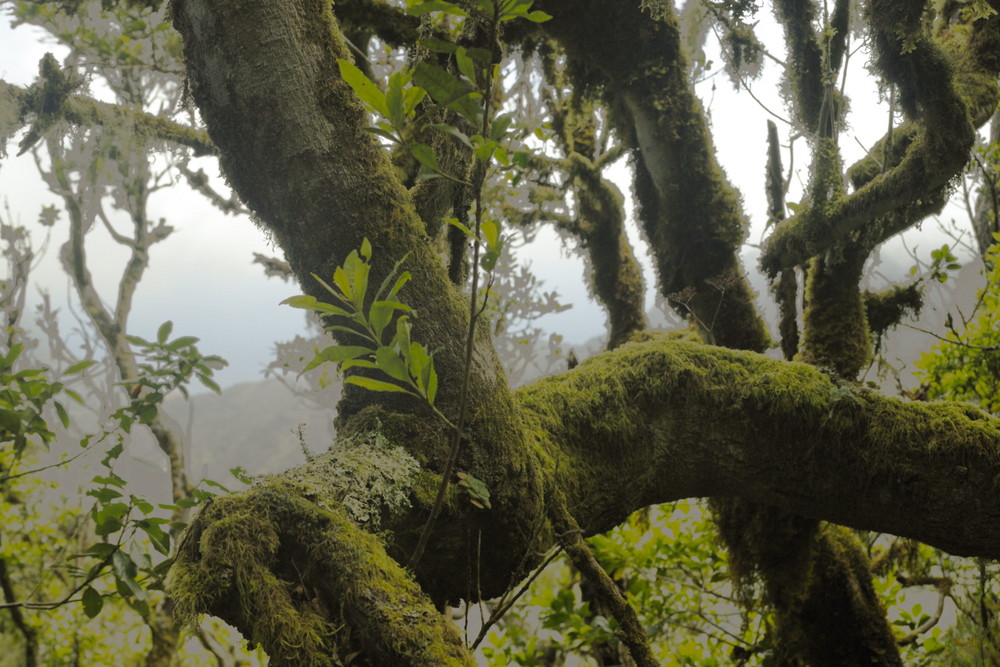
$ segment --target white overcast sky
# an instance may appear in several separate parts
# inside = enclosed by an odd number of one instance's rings
[[[304,329],[301,313],[277,303],[296,291],[294,287],[265,277],[259,267],[251,264],[252,253],[278,254],[248,219],[223,216],[198,196],[181,189],[156,195],[151,207],[154,217],[164,217],[176,230],[168,240],[153,247],[149,271],[138,289],[130,332],[150,338],[163,320],[174,320],[174,333],[201,337],[200,350],[227,358],[231,365],[219,375],[223,385],[259,378],[276,340],[289,339]],[[709,111],[720,162],[745,199],[745,209],[753,221],[750,242],[759,242],[766,209],[763,191],[767,112],[744,92],[738,94],[722,72],[698,85],[698,92]],[[570,345],[600,334],[605,314],[587,297],[579,261],[563,256],[552,232],[542,232],[534,248],[521,252],[548,289],[557,289],[565,302],[575,304],[571,310],[544,318],[542,325],[565,336]],[[59,203],[39,180],[31,155],[15,158],[16,145],[10,145],[7,159],[0,161],[0,206],[8,204],[15,220],[31,229],[36,246],[43,242],[44,230],[35,223],[42,204]],[[860,51],[852,57],[848,85],[852,108],[851,129],[841,142],[847,164],[858,158],[885,131],[887,109],[879,104],[874,84],[862,69],[867,55]],[[0,18],[0,78],[24,86],[34,79],[39,58],[54,47],[41,41],[42,32],[25,25],[11,31],[8,16]],[[125,255],[100,231],[88,243],[92,269],[102,294],[113,295]],[[66,304],[68,284],[56,258],[65,236],[65,226],[54,226],[51,247],[35,275],[58,305]],[[776,90],[780,74],[775,64],[765,60],[764,76],[751,84],[754,95],[779,116],[786,112]],[[781,35],[767,10],[760,12],[762,38],[776,50]],[[796,143],[795,165],[807,165],[806,144],[801,140]],[[755,273],[756,253],[749,247],[743,255],[747,269]],[[901,278],[910,260],[900,257],[895,268]],[[796,202],[802,187],[794,182],[788,199]],[[628,193],[628,178],[623,168],[619,187]],[[788,126],[778,120],[779,134],[786,142]],[[941,244],[939,237],[920,245],[928,254],[932,243]],[[644,258],[649,286],[653,281],[648,261]]]

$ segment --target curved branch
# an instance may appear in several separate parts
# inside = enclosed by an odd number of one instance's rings
[[[974,23],[966,38],[957,35],[940,45],[923,34],[920,24],[923,2],[874,1],[870,12],[879,65],[889,80],[900,88],[901,104],[911,121],[894,132],[893,162],[879,169],[873,156],[852,167],[852,177],[859,189],[822,207],[810,207],[804,212],[779,224],[764,245],[760,266],[771,276],[799,264],[862,231],[870,248],[944,206],[944,187],[965,166],[977,127],[990,120],[1000,97],[998,82],[1000,60],[995,55],[1000,45],[1000,14]],[[876,146],[870,154],[881,155],[885,152]]]

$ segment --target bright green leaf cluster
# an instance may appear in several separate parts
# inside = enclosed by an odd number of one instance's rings
[[[55,437],[42,413],[50,402],[64,428],[69,426],[69,416],[65,406],[55,398],[63,393],[82,405],[83,399],[76,392],[65,387],[62,382],[53,382],[46,378],[44,369],[25,369],[16,371],[14,367],[24,348],[22,344],[16,342],[4,352],[0,351],[0,449],[10,443],[17,458],[21,455],[30,441],[34,440],[47,447]],[[65,375],[78,374],[93,364],[93,361],[83,361],[66,370]]]
[[[916,362],[919,377],[928,388],[929,397],[973,402],[993,414],[1000,414],[1000,234],[994,234],[997,242],[986,255],[988,269],[985,286],[979,295],[978,316],[970,322],[963,332],[949,331],[946,335],[947,340],[941,342]]]
[[[319,351],[303,372],[313,369],[324,363],[339,363],[341,370],[359,368],[379,372],[385,379],[363,375],[351,375],[344,381],[373,391],[407,393],[433,406],[438,387],[438,380],[431,355],[424,346],[411,340],[411,325],[408,316],[416,314],[410,307],[398,300],[398,293],[411,277],[410,273],[399,269],[406,257],[400,260],[382,282],[372,299],[368,300],[371,246],[366,237],[360,249],[350,252],[343,265],[335,269],[331,285],[314,274],[315,278],[333,298],[338,305],[321,301],[310,295],[301,295],[288,298],[281,303],[319,313],[334,322],[325,329],[360,339],[359,345],[333,345]],[[390,327],[395,316],[395,327]]]

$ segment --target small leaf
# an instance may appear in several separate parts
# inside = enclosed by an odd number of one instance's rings
[[[334,282],[345,298],[353,302],[353,291],[347,274],[343,267],[338,266],[335,270],[333,278]]]
[[[425,61],[420,61],[414,71],[414,81],[428,93],[439,105],[447,107],[455,111],[471,122],[475,126],[479,125],[481,114],[481,109],[474,98],[477,94],[470,86],[442,68],[432,65]]]
[[[84,611],[88,618],[94,618],[102,611],[104,601],[103,598],[96,590],[89,586],[84,588],[82,595],[82,600]]]
[[[377,113],[385,117],[389,117],[385,96],[379,88],[371,81],[365,75],[357,66],[344,59],[338,59],[339,68],[342,77],[351,87],[362,101]]]
[[[474,85],[476,85],[477,79],[475,64],[472,59],[468,56],[465,47],[459,46],[455,52],[456,60],[460,72]]]
[[[217,383],[208,376],[204,374],[197,374],[197,378],[201,384],[210,390],[217,394],[222,394],[221,387]]]
[[[410,151],[421,164],[435,172],[440,173],[442,171],[438,164],[437,159],[433,151],[429,145],[423,143],[415,142],[410,145]]]
[[[490,138],[496,141],[499,141],[503,139],[512,123],[513,117],[509,114],[502,114],[494,119],[493,123],[490,129]]]
[[[64,375],[71,375],[76,374],[88,368],[97,362],[94,360],[84,360],[73,365],[68,368],[64,373]]]
[[[387,375],[395,379],[405,383],[410,383],[410,376],[406,366],[395,350],[385,346],[377,348],[375,356],[378,368]]]
[[[64,406],[58,401],[54,401],[54,406],[57,413],[58,417],[64,428],[68,428],[70,423],[69,416]]]
[[[120,591],[124,586],[126,592],[141,600],[145,599],[146,595],[145,590],[134,580],[138,569],[131,557],[123,551],[118,550],[113,553],[112,560],[113,571]]]
[[[366,260],[370,260],[372,253],[372,247],[370,242],[366,236],[362,241],[361,250],[361,256]]]
[[[428,378],[425,383],[425,387],[427,402],[433,405],[435,400],[436,394],[438,387],[438,378],[432,359],[428,367],[429,371],[427,372]]]
[[[471,141],[467,135],[456,127],[452,125],[443,123],[438,123],[434,124],[429,124],[428,126],[446,133],[456,138],[465,145],[472,149],[472,145]]]
[[[328,347],[317,353],[313,360],[301,371],[304,373],[325,363],[339,363],[371,353],[369,348],[358,346],[347,346],[336,345]]]
[[[342,363],[341,368],[343,372],[355,367],[375,370],[378,368],[376,362],[366,359],[358,359],[348,360]]]
[[[344,379],[345,384],[354,384],[363,388],[379,392],[392,392],[413,394],[411,391],[398,385],[358,375],[352,375]]]
[[[161,325],[158,330],[156,335],[157,341],[160,345],[166,343],[171,332],[173,327],[173,322],[168,320]]]
[[[549,20],[553,17],[545,12],[540,10],[534,10],[536,11],[529,12],[523,15],[523,18],[535,23],[540,23],[545,22]]]
[[[410,86],[404,93],[404,113],[407,117],[414,113],[416,106],[422,101],[426,95],[426,91],[422,88],[418,86]]]
[[[178,350],[182,348],[191,346],[195,344],[199,341],[199,337],[189,336],[185,336],[176,339],[170,342],[169,347],[172,350]]]
[[[456,218],[445,218],[449,225],[451,225],[459,229],[469,238],[474,238],[474,234],[472,230],[468,227],[462,223]]]

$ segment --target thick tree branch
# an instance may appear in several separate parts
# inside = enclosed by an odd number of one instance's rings
[[[630,345],[583,363],[570,373],[538,382],[518,392],[522,403],[540,430],[539,449],[550,463],[575,517],[588,535],[612,528],[638,507],[689,497],[736,496],[844,525],[910,537],[959,555],[1000,557],[1000,421],[964,404],[902,402],[855,385],[841,384],[814,367],[766,359],[762,356],[686,343],[654,342]]]

